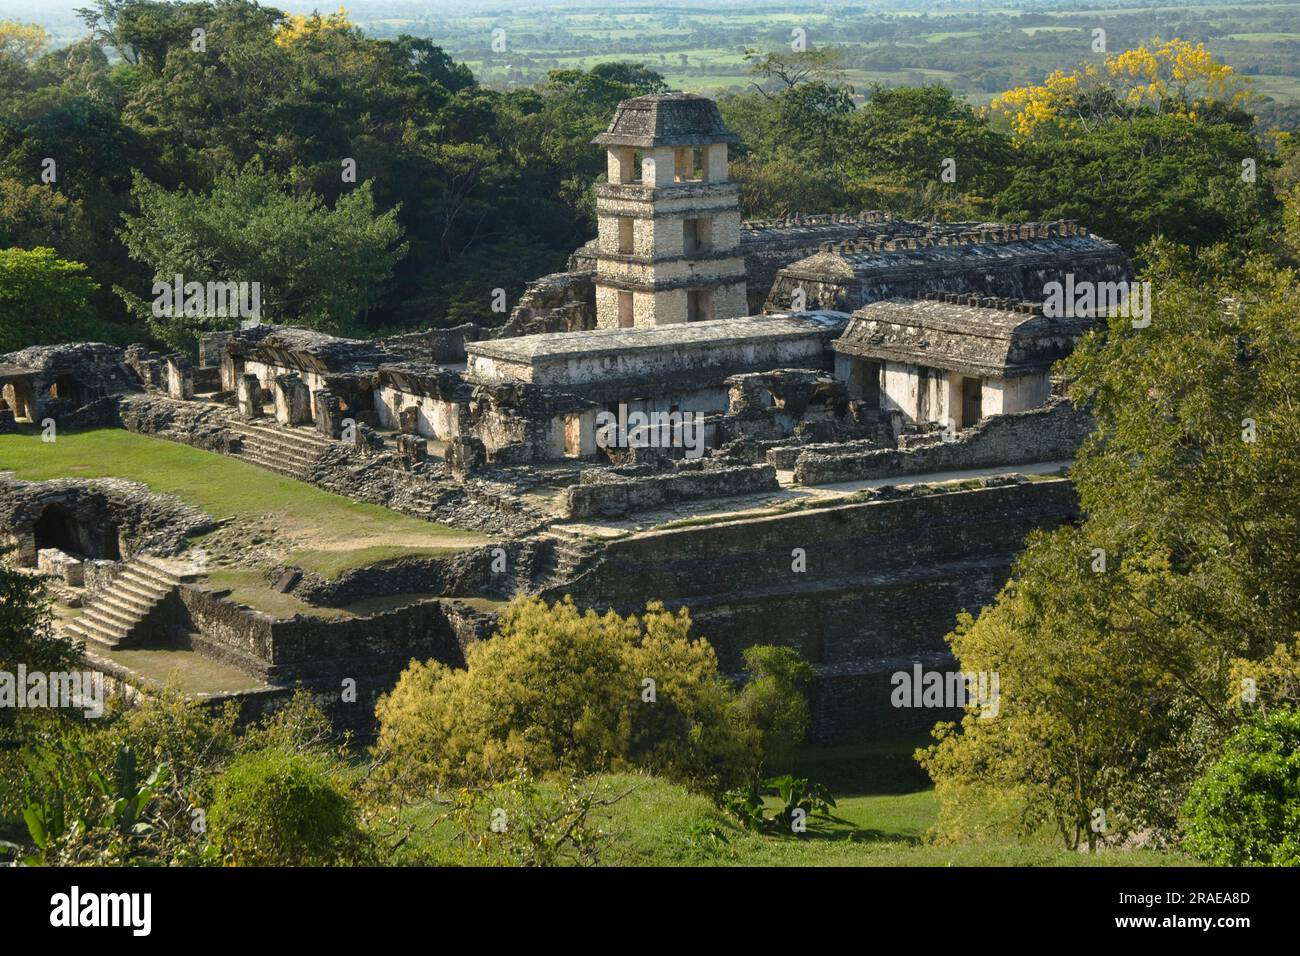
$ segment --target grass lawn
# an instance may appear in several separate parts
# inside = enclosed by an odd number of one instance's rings
[[[834,792],[838,805],[831,820],[813,817],[805,834],[753,833],[737,826],[705,797],[653,777],[635,774],[608,774],[601,779],[610,794],[628,794],[605,812],[602,829],[613,835],[602,857],[604,863],[645,866],[739,865],[744,866],[1188,866],[1193,862],[1180,855],[1146,851],[1108,851],[1091,856],[1064,850],[1048,839],[945,845],[926,843],[926,833],[937,817],[938,804],[928,779],[912,758],[913,751],[930,740],[922,735],[833,748],[804,748],[782,770],[822,782]],[[425,829],[410,845],[410,862],[446,861],[483,862],[472,856],[455,856],[448,826]],[[425,804],[410,811],[411,819],[426,825],[435,818],[436,809]]]
[[[207,583],[215,588],[229,591],[228,599],[236,603],[244,604],[261,612],[280,619],[290,618],[297,614],[324,619],[335,620],[368,616],[404,607],[431,598],[427,593],[405,593],[367,598],[342,607],[315,606],[290,593],[280,593],[268,585],[260,571],[255,569],[219,568],[207,575]],[[507,601],[486,601],[490,605],[504,607]]]
[[[188,648],[154,648],[114,649],[103,655],[159,686],[171,685],[182,693],[189,694],[245,691],[259,686],[264,682],[238,669],[215,660]]]
[[[16,434],[0,435],[0,470],[13,470],[20,479],[37,480],[62,477],[119,477],[143,482],[155,491],[170,493],[218,519],[230,519],[232,525],[270,528],[252,541],[267,552],[332,578],[347,569],[410,555],[442,555],[486,542],[486,537],[408,516],[374,505],[357,502],[232,458],[177,443],[110,428],[60,433],[55,443],[42,443],[37,430],[29,427]]]

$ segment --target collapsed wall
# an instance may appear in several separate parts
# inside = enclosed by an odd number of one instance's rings
[[[1093,418],[1062,398],[1054,398],[1048,405],[1018,413],[990,417],[950,437],[938,432],[915,438],[905,448],[872,448],[869,443],[851,442],[832,447],[822,446],[800,452],[794,462],[794,480],[801,485],[819,485],[1006,465],[1072,460],[1083,442],[1094,428]],[[773,456],[783,462],[791,450],[783,448]]]
[[[775,469],[767,464],[726,467],[695,467],[659,474],[620,474],[616,471],[584,471],[579,483],[567,488],[565,494],[565,515],[570,518],[599,517],[611,518],[668,506],[677,503],[775,491],[779,490]],[[700,466],[708,460],[699,459]]]
[[[435,660],[454,666],[464,666],[465,651],[471,641],[481,639],[487,615],[473,613],[466,605],[444,599],[429,599],[368,616],[336,619],[297,615],[290,618],[276,618],[228,601],[222,592],[195,584],[180,587],[173,625],[189,631],[195,644],[206,654],[270,682],[290,684],[296,681],[330,681],[336,684],[346,678],[389,679],[389,687],[412,659]]]
[[[212,518],[171,495],[155,493],[142,483],[116,478],[77,479],[67,478],[23,482],[0,473],[0,547],[14,547],[19,564],[35,567],[40,550],[54,547],[78,559],[120,559],[142,551],[157,554],[178,554],[188,537],[213,528]]]

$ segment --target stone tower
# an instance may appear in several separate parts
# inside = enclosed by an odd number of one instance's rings
[[[713,100],[690,93],[640,96],[620,103],[608,129],[592,141],[608,148],[608,181],[595,186],[598,229],[595,284],[598,328],[651,326],[747,315],[745,269],[740,247],[739,185],[728,181],[728,144],[738,138],[727,130]]]

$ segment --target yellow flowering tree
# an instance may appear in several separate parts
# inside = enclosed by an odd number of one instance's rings
[[[0,20],[0,59],[9,59],[26,64],[31,64],[47,51],[49,41],[46,31],[39,24],[25,24],[16,20]]]
[[[277,26],[274,38],[276,44],[282,47],[288,47],[301,40],[332,32],[343,32],[353,29],[353,25],[349,19],[345,8],[341,7],[337,12],[323,16],[318,12],[307,15],[287,14]]]
[[[1005,92],[991,102],[992,111],[1008,115],[1014,135],[1024,140],[1047,126],[1067,131],[1088,129],[1108,119],[1133,112],[1178,115],[1194,121],[1209,103],[1243,106],[1250,94],[1249,82],[1227,65],[1217,61],[1203,45],[1175,39],[1154,42],[1151,48],[1143,46],[1106,57],[1101,65],[1085,64],[1071,74],[1056,70],[1040,86],[1027,86]]]

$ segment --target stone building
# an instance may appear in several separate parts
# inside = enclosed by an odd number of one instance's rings
[[[555,402],[550,447],[568,457],[596,456],[596,415],[601,411],[704,415],[723,412],[728,406],[730,375],[790,367],[829,368],[829,342],[842,328],[842,317],[808,316],[759,316],[698,322],[685,327],[652,326],[628,329],[599,329],[582,333],[540,335],[468,344],[469,361],[464,377],[473,386],[529,386],[556,397],[567,396],[582,401],[565,410]]]
[[[728,180],[728,144],[738,138],[727,130],[713,101],[700,96],[679,93],[634,98],[621,103],[607,130],[592,141],[607,148],[608,181],[595,187],[598,234],[595,250],[596,321],[599,328],[630,328],[743,316],[749,312],[745,289],[745,265],[739,250],[741,221],[738,185]]]
[[[17,421],[39,423],[48,418],[59,420],[74,412],[91,407],[102,400],[138,387],[136,377],[125,361],[121,349],[95,342],[31,347],[0,357],[0,428],[7,428]],[[163,386],[167,387],[164,370],[159,372]]]
[[[994,296],[1042,302],[1048,282],[1065,282],[1067,274],[1073,274],[1076,282],[1113,282],[1131,280],[1134,271],[1128,257],[1117,244],[1090,234],[1087,229],[1069,220],[1016,225],[960,224],[929,230],[921,235],[883,237],[824,243],[818,253],[783,267],[775,279],[765,307],[769,311],[784,311],[793,307],[832,309],[850,312],[880,299],[918,296],[933,292]]]
[[[1097,325],[1092,319],[1047,318],[1038,304],[969,295],[936,294],[924,299],[896,299],[872,303],[855,312],[843,335],[834,342],[836,377],[846,383],[850,398],[861,400],[885,414],[898,411],[904,424],[936,422],[954,431],[975,426],[984,417],[1022,412],[1045,404],[1052,392],[1050,373],[1054,363],[1070,354],[1078,338]]]
[[[740,670],[746,646],[778,640],[796,648],[817,668],[817,735],[822,741],[904,729],[889,707],[889,673],[919,661],[948,662],[944,637],[958,611],[977,609],[997,595],[1028,532],[1075,519],[1078,507],[1061,469],[1093,426],[1086,412],[1053,393],[1052,368],[1094,323],[1045,317],[1038,306],[1050,281],[1123,282],[1133,274],[1123,250],[1074,223],[916,223],[875,212],[741,223],[738,186],[727,179],[728,133],[712,101],[674,93],[626,100],[597,142],[608,151],[608,181],[595,187],[599,236],[572,256],[569,270],[533,281],[503,326],[432,329],[364,341],[269,324],[204,336],[195,367],[183,356],[90,344],[33,349],[0,357],[0,429],[18,419],[80,423],[102,410],[108,423],[231,456],[353,498],[502,539],[456,558],[382,562],[329,581],[285,564],[260,569],[307,602],[338,608],[362,598],[424,593],[436,598],[370,617],[341,620],[271,619],[149,562],[178,553],[204,519],[126,485],[0,481],[0,544],[17,544],[23,560],[83,571],[87,585],[117,569],[78,624],[88,641],[116,648],[180,627],[198,634],[196,648],[270,680],[320,679],[335,698],[340,660],[385,691],[413,655],[463,664],[463,640],[490,634],[490,624],[452,606],[448,595],[500,600],[526,593],[634,614],[652,599],[687,608],[728,671]],[[700,416],[702,448],[608,446],[596,423],[618,416]],[[792,547],[806,551],[806,573],[791,566]],[[495,551],[509,551],[507,571],[495,570]]]

